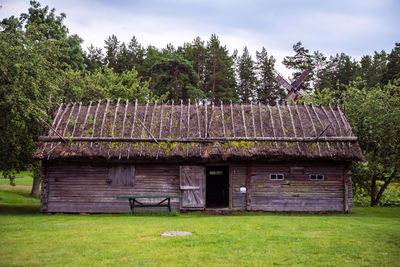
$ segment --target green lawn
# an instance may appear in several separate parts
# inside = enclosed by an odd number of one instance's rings
[[[20,178],[15,178],[14,181],[15,185],[25,185],[32,186],[33,182],[33,178],[32,173],[31,171],[23,171],[15,175],[18,176],[23,176]],[[9,179],[7,178],[0,178],[0,184],[9,185],[10,183]],[[0,175],[1,176],[3,176],[2,172]]]
[[[30,190],[15,188],[0,188],[0,266],[7,266],[112,266],[269,266],[273,265],[328,266],[400,266],[400,208],[356,208],[353,214],[289,214],[255,213],[235,214],[241,216],[213,216],[200,212],[183,214],[167,217],[163,214],[121,215],[43,215],[38,212],[40,201],[28,197]],[[193,232],[193,236],[173,237],[161,237],[160,233],[167,230],[180,230]]]

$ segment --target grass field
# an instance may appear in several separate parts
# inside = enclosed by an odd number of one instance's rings
[[[32,173],[31,171],[23,171],[15,175],[18,176],[23,176],[20,178],[15,178],[14,181],[15,185],[23,185],[32,186],[33,182],[33,178]],[[9,179],[7,178],[0,178],[0,184],[9,185],[10,183]],[[1,176],[3,176],[2,172],[0,175]]]
[[[356,208],[353,214],[296,214],[246,213],[233,216],[214,216],[201,212],[182,214],[166,217],[165,213],[159,214],[140,214],[131,217],[125,214],[117,215],[43,215],[39,213],[39,200],[30,198],[28,189],[12,188],[0,188],[0,266],[7,266],[175,266],[261,266],[284,265],[315,266],[400,266],[400,208]],[[191,231],[193,236],[169,237],[160,237],[161,232],[169,230]]]

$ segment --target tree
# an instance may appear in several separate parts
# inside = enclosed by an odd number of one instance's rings
[[[101,48],[95,47],[92,45],[86,49],[88,50],[85,54],[85,59],[86,71],[92,72],[93,71],[103,67],[103,64],[104,56]]]
[[[48,40],[45,35],[40,32],[35,24],[27,26],[25,30],[21,28],[9,28],[5,22],[2,26],[4,30],[0,32],[0,69],[0,111],[1,115],[0,120],[0,169],[6,176],[21,171],[27,164],[34,164],[32,154],[36,146],[37,137],[42,131],[43,121],[48,121],[47,112],[49,108],[49,99],[51,94],[53,101],[60,100],[62,93],[57,85],[59,78],[63,73],[64,64],[62,54],[64,47],[63,40]],[[39,190],[36,175],[32,195],[38,195]]]
[[[222,101],[237,100],[237,96],[235,95],[236,83],[232,58],[229,55],[226,46],[222,46],[217,36],[213,34],[207,44],[206,76],[206,89],[205,94],[212,100],[220,100]]]
[[[262,103],[267,104],[272,104],[276,102],[276,100],[286,98],[286,95],[284,91],[277,83],[274,72],[274,66],[276,61],[273,56],[269,56],[267,51],[263,46],[261,52],[256,51],[256,60],[257,58],[256,67],[258,75],[257,96],[258,100]]]
[[[237,67],[238,79],[238,89],[237,94],[242,102],[248,103],[256,100],[256,94],[257,80],[256,76],[254,63],[248,51],[247,47],[245,47],[242,55],[238,59]]]
[[[367,162],[363,163],[358,163],[354,166],[353,177],[355,183],[364,188],[370,194],[371,202],[371,206],[378,205],[381,198],[388,185],[395,180],[400,178],[400,80],[397,80],[395,85],[389,84],[382,88],[378,85],[371,89],[366,88],[365,84],[360,90],[360,83],[355,83],[347,90],[346,110],[348,119],[356,136],[358,137],[359,143]]]
[[[390,54],[389,54],[387,59],[388,59],[386,72],[383,76],[382,79],[382,84],[387,84],[389,81],[393,81],[400,78],[400,43],[396,43]]]
[[[313,58],[308,49],[304,48],[304,47],[301,42],[297,42],[293,47],[293,51],[295,52],[295,56],[288,56],[284,58],[282,63],[288,68],[294,70],[293,76],[293,80],[295,80],[300,76],[303,71],[308,70],[313,71]],[[310,80],[312,80],[313,74],[312,72],[312,74],[308,76],[304,83],[306,90],[310,90],[311,88]]]
[[[158,59],[151,69],[151,73],[152,77],[151,82],[151,87],[156,94],[160,96],[168,93],[168,99],[173,99],[177,102],[180,98],[185,101],[190,98],[195,99],[204,97],[203,92],[198,87],[199,80],[197,74],[193,69],[192,64],[177,53],[172,53],[159,57]]]
[[[104,47],[106,51],[105,53],[104,64],[113,69],[116,71],[118,70],[117,61],[117,56],[119,52],[119,43],[118,38],[114,35],[110,35],[105,41],[105,45]]]

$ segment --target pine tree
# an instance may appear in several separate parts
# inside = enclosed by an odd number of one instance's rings
[[[263,46],[261,52],[256,51],[256,60],[257,58],[256,67],[258,76],[257,97],[259,102],[266,104],[273,104],[276,100],[281,99],[285,99],[286,95],[285,91],[277,84],[275,77],[274,70],[274,66],[276,61],[273,56],[269,56],[267,51]]]
[[[92,43],[91,46],[86,49],[89,51],[85,52],[85,59],[86,71],[87,71],[91,72],[95,70],[103,67],[103,57],[102,49],[100,48],[94,47]]]
[[[237,99],[235,94],[236,84],[233,64],[233,60],[229,55],[226,46],[222,46],[217,36],[213,34],[207,44],[206,77],[206,89],[205,94],[212,100],[218,100],[227,101],[232,100],[236,101]]]
[[[105,41],[105,46],[104,48],[106,49],[105,64],[106,65],[110,68],[113,68],[116,72],[117,68],[117,56],[119,52],[119,42],[116,36],[114,35],[110,35]]]
[[[237,66],[238,88],[237,94],[239,98],[242,102],[248,103],[256,100],[256,94],[257,80],[256,76],[254,63],[248,51],[247,47],[245,47],[242,54],[238,59]]]

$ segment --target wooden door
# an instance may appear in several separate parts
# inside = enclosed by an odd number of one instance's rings
[[[180,166],[180,189],[182,190],[183,196],[181,203],[181,207],[185,209],[201,209],[205,207],[205,187],[206,175],[204,166],[199,166],[190,165],[186,166]]]

